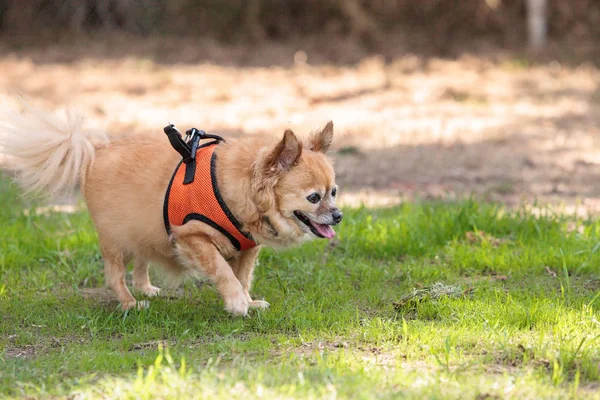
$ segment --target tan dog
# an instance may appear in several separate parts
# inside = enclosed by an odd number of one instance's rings
[[[289,247],[315,237],[332,237],[335,233],[330,226],[341,222],[342,214],[335,204],[336,188],[333,168],[325,154],[329,148],[333,138],[333,125],[330,121],[323,129],[313,134],[304,144],[288,129],[279,141],[264,138],[250,137],[219,144],[216,148],[216,171],[220,194],[230,211],[259,246],[239,252],[225,235],[204,222],[192,220],[179,226],[170,226],[171,235],[167,234],[163,217],[165,194],[174,171],[181,157],[170,145],[166,137],[108,140],[105,135],[86,132],[82,129],[82,120],[73,118],[67,122],[57,120],[27,106],[23,113],[12,113],[2,122],[3,146],[9,162],[17,171],[21,185],[29,192],[43,192],[53,195],[73,189],[79,183],[98,233],[101,252],[104,260],[106,281],[115,292],[123,309],[140,306],[127,288],[125,280],[127,262],[134,259],[133,287],[149,297],[158,294],[159,289],[151,285],[148,275],[148,263],[154,261],[176,276],[197,271],[213,281],[224,301],[226,310],[235,315],[246,315],[249,308],[268,308],[268,302],[252,299],[249,293],[255,261],[261,246]]]

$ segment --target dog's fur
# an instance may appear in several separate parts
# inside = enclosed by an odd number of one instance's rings
[[[199,221],[191,221],[182,226],[173,226],[171,237],[166,234],[163,219],[163,205],[166,189],[180,157],[171,147],[166,137],[109,140],[105,135],[84,131],[81,118],[70,118],[68,122],[58,120],[26,105],[23,112],[10,113],[4,120],[0,130],[4,136],[3,147],[10,163],[18,172],[19,181],[26,191],[47,193],[53,196],[72,189],[79,184],[98,232],[100,248],[104,260],[106,281],[115,292],[123,309],[143,305],[132,296],[125,283],[126,264],[134,259],[133,284],[135,289],[149,296],[158,294],[159,289],[151,285],[148,276],[148,262],[156,262],[175,276],[198,271],[213,280],[224,301],[226,310],[236,315],[246,315],[250,307],[268,307],[268,302],[252,300],[249,293],[255,261],[261,246],[239,253],[222,233]],[[279,141],[263,137],[251,137],[228,141],[217,148],[217,178],[221,195],[233,214],[259,244],[276,247],[290,247],[316,236],[294,213],[298,211],[315,223],[332,226],[341,220],[341,214],[335,204],[335,174],[326,154],[333,138],[333,125],[330,121],[323,129],[313,134],[303,143],[288,129]],[[313,205],[306,197],[316,192],[323,200]]]

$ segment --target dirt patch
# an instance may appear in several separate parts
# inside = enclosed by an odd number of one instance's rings
[[[118,300],[116,296],[113,291],[107,288],[83,288],[78,290],[78,294],[79,292],[85,300],[92,300],[99,303],[103,304],[107,304],[118,303]]]
[[[173,341],[170,342],[166,340],[155,340],[153,341],[146,342],[140,343],[136,343],[132,345],[131,346],[130,351],[135,350],[156,350],[160,348],[167,348],[171,345],[175,344],[177,342]]]
[[[8,347],[3,351],[4,357],[11,359],[12,358],[26,359],[30,359],[35,357],[37,353],[35,346],[31,345],[24,345],[26,346]]]
[[[402,364],[406,357],[400,354],[395,354],[375,346],[365,346],[340,338],[339,340],[333,341],[317,341],[305,342],[300,346],[293,349],[294,354],[299,357],[308,357],[312,356],[316,353],[324,352],[333,353],[340,351],[348,351],[355,352],[360,355],[364,362],[374,365],[378,365],[386,367],[392,367]],[[277,355],[288,354],[286,353],[278,353]]]
[[[6,337],[8,343],[4,349],[5,350],[0,350],[0,361],[2,361],[2,357],[9,358],[31,359],[47,352],[51,349],[58,349],[67,347],[75,343],[86,343],[84,342],[90,338],[84,338],[73,334],[69,334],[65,336],[59,337],[44,334],[45,325],[39,325],[31,324],[32,327],[39,329],[39,332],[36,332],[36,337],[35,344],[21,345],[15,345],[17,334],[11,334]]]
[[[118,304],[118,300],[114,292],[109,288],[82,288],[77,290],[77,293],[81,294],[84,299],[91,300],[100,304]],[[183,288],[176,288],[172,289],[161,289],[159,297],[169,299],[178,299],[184,297],[185,293]],[[134,296],[141,297],[139,294],[134,291]],[[130,288],[132,283],[127,283]]]
[[[230,137],[242,135],[279,135],[288,127],[303,135],[333,119],[336,127],[335,159],[342,200],[347,204],[387,205],[408,199],[459,196],[472,193],[483,198],[513,204],[538,200],[599,211],[600,207],[600,72],[591,63],[573,67],[554,62],[534,65],[528,60],[501,53],[491,57],[464,55],[455,59],[427,58],[409,53],[389,59],[364,54],[359,47],[343,42],[343,53],[357,62],[349,64],[333,64],[334,57],[316,49],[312,41],[227,48],[208,41],[168,41],[169,63],[159,63],[155,56],[166,43],[128,39],[95,43],[88,46],[51,46],[41,50],[9,50],[0,55],[0,98],[19,91],[35,103],[55,111],[75,104],[87,117],[89,126],[109,131],[112,135],[161,134],[162,127],[170,121],[183,128],[195,126]],[[128,52],[115,52],[114,48],[126,47]]]

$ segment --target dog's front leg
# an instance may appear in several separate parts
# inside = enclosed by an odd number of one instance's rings
[[[229,263],[235,275],[242,285],[244,292],[249,301],[249,306],[252,308],[269,308],[269,303],[262,300],[252,300],[249,291],[251,286],[253,273],[256,262],[256,259],[260,251],[260,246],[258,246],[242,252],[241,252],[239,256],[232,259]]]
[[[235,276],[231,267],[223,257],[207,235],[200,234],[195,235],[186,235],[177,239],[176,244],[176,248],[182,258],[189,262],[191,266],[213,281],[224,301],[226,310],[234,315],[243,316],[247,315],[249,306],[249,300],[246,296],[240,282]]]

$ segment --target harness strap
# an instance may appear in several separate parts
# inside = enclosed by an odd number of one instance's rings
[[[185,177],[183,183],[185,185],[193,183],[195,175],[196,169],[196,154],[198,149],[199,141],[203,138],[199,135],[195,135],[188,141],[191,142],[190,157],[190,161],[186,163]],[[203,130],[199,132],[204,132]]]

